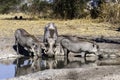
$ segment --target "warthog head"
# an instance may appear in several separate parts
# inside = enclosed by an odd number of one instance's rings
[[[96,55],[98,59],[102,58],[100,50],[99,45],[95,44],[93,44],[93,48],[91,49],[91,53],[92,52]]]
[[[47,49],[46,53],[49,57],[53,57],[54,55],[55,44],[55,40],[52,38],[48,38],[47,43],[49,44],[46,45]]]
[[[32,52],[33,50],[35,57],[37,55],[39,57],[43,56],[42,55],[42,50],[47,50],[44,44],[39,42],[37,43],[33,43],[33,47]]]

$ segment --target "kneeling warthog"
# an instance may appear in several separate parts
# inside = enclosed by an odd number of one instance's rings
[[[45,47],[43,43],[37,40],[37,38],[35,36],[31,35],[26,31],[23,29],[21,28],[16,30],[14,36],[15,34],[15,44],[17,47],[17,54],[19,54],[19,44],[21,46],[30,52],[31,53],[32,51],[34,56],[39,56],[39,58],[42,54],[42,49],[45,49]]]
[[[84,58],[85,57],[87,53],[89,53],[87,54],[93,53],[97,55],[100,55],[98,54],[99,52],[99,47],[96,43],[84,40],[73,40],[69,38],[63,38],[61,41],[61,45],[64,51],[65,56],[69,57],[68,56],[69,51],[70,52],[77,53],[85,52]]]
[[[45,26],[44,31],[44,37],[43,41],[47,49],[46,53],[49,57],[53,57],[55,52],[54,49],[56,47],[56,43],[58,36],[57,28],[54,23],[49,23]]]

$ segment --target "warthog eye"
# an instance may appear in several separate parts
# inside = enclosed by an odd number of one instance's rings
[[[49,47],[49,44],[45,44],[45,47]]]
[[[33,46],[36,44],[32,43]]]
[[[56,46],[54,43],[53,47],[55,48]]]
[[[35,47],[38,47],[36,44]]]

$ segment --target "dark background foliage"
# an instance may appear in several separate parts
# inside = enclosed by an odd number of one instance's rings
[[[91,10],[87,10],[87,2],[91,0],[0,0],[0,12],[1,14],[13,12],[19,12],[32,14],[32,16],[38,16],[40,18],[51,18],[68,19],[75,19],[84,18],[89,15],[91,15],[91,18],[95,18],[93,19],[99,18],[103,19],[105,21],[109,21],[113,20],[113,18],[117,20],[119,20],[120,8],[119,0],[118,0],[108,0],[113,3],[111,3],[107,2],[106,4],[106,0],[94,0],[96,1],[100,1],[102,4],[99,5],[99,7]],[[115,4],[114,3],[116,2],[114,1],[118,1],[117,4]],[[112,13],[113,16],[110,16],[111,14]],[[110,4],[114,4],[114,5],[112,5]]]

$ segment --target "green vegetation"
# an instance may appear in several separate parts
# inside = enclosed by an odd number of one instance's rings
[[[4,0],[0,0],[1,5],[0,6],[0,13],[7,13],[11,11],[12,13],[12,10],[16,10],[17,13],[17,10],[25,13],[29,13],[36,16],[37,15],[39,17],[49,17],[56,18],[69,19],[80,18],[84,16],[85,15],[83,10],[84,10],[86,3],[86,1],[84,0],[53,0],[53,2],[49,2],[45,0],[26,0],[28,2],[25,2],[25,0]]]
[[[97,18],[101,21],[107,22],[118,23],[120,22],[120,4],[118,3],[105,3],[104,0],[101,0],[101,2],[100,7],[97,7],[99,8],[94,10],[94,9],[90,11],[86,9],[86,2],[90,0],[53,0],[53,2],[49,2],[45,0],[0,0],[0,13],[4,14],[5,13],[12,13],[17,12],[15,13],[19,12],[30,14],[32,18],[37,16],[37,18],[44,18],[61,19],[74,19],[87,18],[91,18],[87,16],[90,16],[90,14],[92,18]]]
[[[0,0],[0,13],[4,14],[5,13],[9,13],[10,11],[11,10],[15,8],[19,3],[20,5],[21,0]]]
[[[53,4],[54,5],[53,9],[54,13],[56,16],[57,17],[63,18],[64,19],[68,19],[79,18],[83,16],[84,15],[84,11],[83,11],[85,7],[85,1],[83,0],[55,0]]]

